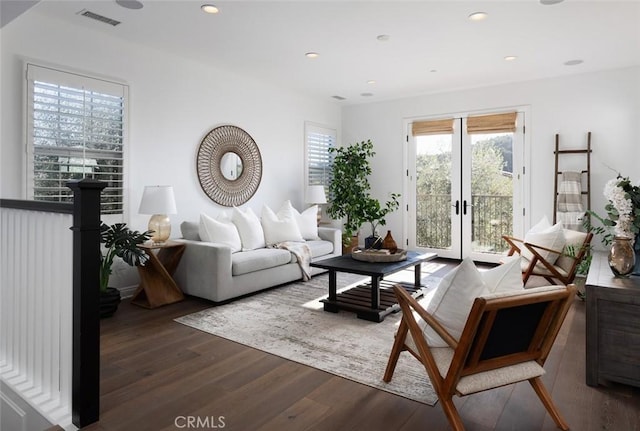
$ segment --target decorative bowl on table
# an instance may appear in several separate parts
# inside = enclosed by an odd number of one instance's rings
[[[389,249],[356,249],[351,253],[351,257],[356,260],[370,262],[396,262],[408,259],[407,258],[407,250],[398,249],[395,253],[391,253]]]

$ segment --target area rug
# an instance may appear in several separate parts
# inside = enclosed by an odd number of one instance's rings
[[[327,297],[328,285],[328,274],[320,274],[309,281],[288,284],[222,305],[175,319],[179,323],[306,365],[331,373],[338,376],[429,405],[437,403],[437,397],[429,381],[424,368],[417,360],[407,353],[402,353],[391,382],[385,383],[382,378],[402,313],[389,314],[381,324],[357,319],[354,313],[343,311],[336,313],[324,312],[320,300]],[[443,265],[429,262],[422,265],[424,288],[427,299],[440,279],[436,273]],[[363,280],[362,276],[338,273],[338,286],[345,286],[342,291]],[[414,275],[412,269],[392,275],[387,280],[412,281]]]

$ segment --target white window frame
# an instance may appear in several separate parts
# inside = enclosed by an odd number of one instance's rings
[[[25,195],[27,199],[34,199],[35,176],[34,171],[35,144],[34,131],[34,86],[36,81],[87,91],[116,96],[122,98],[122,145],[120,153],[122,160],[122,194],[121,198],[122,212],[103,214],[103,220],[108,223],[127,220],[128,211],[128,123],[129,87],[125,83],[72,71],[56,66],[43,65],[30,62],[24,62],[24,75],[26,79],[25,92],[25,105],[26,125],[25,129],[26,139]],[[80,167],[79,171],[84,174],[92,169],[89,165],[94,162],[96,157],[87,156],[84,160],[90,160],[88,167]],[[74,151],[60,154],[60,158],[75,158]],[[90,153],[91,149],[85,148],[77,151]]]
[[[329,155],[326,165],[327,172],[323,176],[322,181],[317,178],[312,178],[312,174],[313,154],[320,152],[327,151],[329,147],[337,147],[337,130],[331,127],[309,122],[305,122],[305,150],[304,155],[305,159],[304,168],[305,194],[307,186],[314,185],[323,185],[328,198],[328,189],[332,174],[333,155]]]

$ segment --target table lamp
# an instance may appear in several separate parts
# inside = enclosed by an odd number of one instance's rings
[[[148,230],[153,231],[151,238],[154,244],[161,244],[169,239],[171,231],[171,224],[168,215],[177,213],[173,187],[156,185],[157,186],[145,186],[139,209],[139,214],[152,214],[148,226]]]
[[[307,187],[305,198],[306,203],[313,205],[318,205],[317,221],[319,225],[322,215],[322,209],[321,205],[327,203],[324,186],[322,185],[311,185]]]

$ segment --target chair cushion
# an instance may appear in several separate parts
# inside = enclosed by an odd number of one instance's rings
[[[543,264],[537,263],[532,274],[538,276],[554,276]],[[521,263],[521,271],[524,273],[528,269],[530,262],[524,258],[522,258]],[[558,272],[558,273],[564,277],[567,277],[568,275],[567,271],[556,265],[552,265]]]
[[[502,260],[502,264],[488,270],[480,271],[480,274],[487,288],[487,291],[492,293],[497,292],[507,292],[523,290],[522,272],[520,264],[521,260],[520,256],[516,255],[517,256],[506,257]]]
[[[524,242],[544,247],[555,250],[562,251],[565,244],[564,230],[560,222],[552,226],[549,222],[545,215],[540,221],[530,229],[525,236]],[[558,258],[560,253],[554,253],[538,249],[536,251],[546,260],[553,264]],[[524,245],[521,251],[521,255],[528,260],[533,259],[533,254]]]
[[[478,270],[470,258],[465,258],[460,264],[443,277],[426,309],[447,331],[455,340],[459,339],[474,299],[487,291],[486,286]],[[430,346],[439,347],[447,346],[446,342],[430,327],[422,319],[420,323],[424,329],[425,338]]]
[[[500,368],[465,376],[460,379],[456,387],[456,391],[462,395],[467,395],[486,390],[519,382],[544,375],[546,371],[537,362],[532,361],[525,362]],[[448,348],[432,348],[431,351],[441,376],[445,378],[453,357],[454,349]]]
[[[572,269],[575,259],[569,256],[574,256],[574,257],[580,253],[580,248],[583,246],[587,236],[587,233],[568,229],[564,229],[563,232],[565,239],[564,253],[555,261],[555,266],[562,268],[566,272],[568,272]]]

